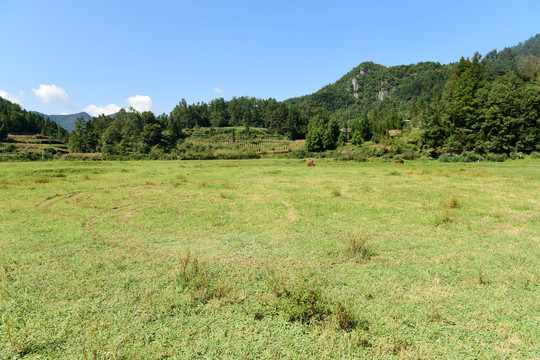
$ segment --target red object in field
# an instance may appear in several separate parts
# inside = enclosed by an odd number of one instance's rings
[[[395,163],[402,164],[404,164],[404,161],[400,159],[398,160],[396,160]]]
[[[316,165],[313,161],[312,159],[308,159],[307,162],[307,166],[309,167],[316,166]]]

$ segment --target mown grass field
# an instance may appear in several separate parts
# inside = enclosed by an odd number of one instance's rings
[[[304,161],[267,159],[244,161],[93,162],[0,163],[0,359],[254,359],[258,358],[339,359],[539,359],[540,351],[540,161],[532,160],[466,164],[412,161],[401,165],[388,162],[353,163],[319,160],[316,167],[307,168]]]

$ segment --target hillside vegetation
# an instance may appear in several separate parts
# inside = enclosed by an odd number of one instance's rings
[[[540,35],[536,35],[525,42],[498,52],[494,50],[483,57],[477,53],[471,58],[461,58],[459,62],[447,65],[435,63],[421,63],[413,65],[386,67],[369,62],[362,63],[335,83],[327,86],[314,94],[288,100],[287,103],[296,105],[303,109],[318,107],[326,110],[340,124],[350,126],[359,139],[381,142],[383,138],[389,138],[390,130],[414,127],[422,129],[423,135],[416,149],[429,151],[435,156],[473,151],[479,154],[494,153],[527,152],[538,151],[540,143]],[[311,128],[316,137],[321,126],[326,126],[331,117],[327,116],[326,120]],[[331,144],[321,149],[332,149],[335,145]],[[313,150],[321,148],[315,143]]]
[[[193,158],[192,153],[202,154],[194,158],[220,158],[214,154],[217,149],[229,157],[243,158],[255,156],[245,152],[242,146],[229,147],[219,138],[223,135],[232,137],[227,128],[243,128],[246,142],[259,139],[261,134],[268,139],[289,140],[291,145],[287,149],[293,150],[296,140],[305,139],[305,149],[298,156],[305,155],[309,152],[322,153],[347,144],[364,147],[364,151],[374,156],[380,154],[366,149],[375,145],[391,150],[396,156],[419,157],[452,157],[456,159],[475,156],[479,159],[502,159],[508,156],[519,157],[540,151],[540,34],[516,46],[498,51],[494,50],[484,56],[477,53],[470,58],[461,58],[458,62],[446,65],[430,62],[389,67],[367,62],[362,63],[333,84],[324,87],[314,94],[279,102],[274,99],[259,99],[251,97],[234,97],[228,101],[222,98],[191,104],[183,100],[168,114],[156,115],[149,111],[141,113],[123,110],[113,116],[100,116],[89,119],[79,117],[69,138],[69,150],[76,153],[96,153],[123,158]],[[16,134],[30,134],[39,133],[65,139],[68,135],[52,121],[20,109],[17,105],[2,99],[0,111],[0,141],[10,132]],[[206,140],[186,141],[192,134],[201,132],[207,135]],[[264,129],[263,133],[251,130],[256,128]]]

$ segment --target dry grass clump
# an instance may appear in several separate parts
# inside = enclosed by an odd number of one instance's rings
[[[41,176],[43,177],[39,177],[35,179],[34,180],[35,183],[49,183],[51,180],[52,179],[48,176]]]
[[[337,197],[341,196],[340,189],[335,188],[331,190],[331,192],[332,196]]]
[[[453,196],[447,200],[443,199],[439,202],[441,207],[436,216],[435,221],[436,225],[446,224],[454,222],[456,219],[456,209],[461,208],[461,201],[455,196]]]
[[[185,183],[187,180],[186,176],[182,174],[177,174],[171,181],[174,187],[177,187],[183,183]]]
[[[460,201],[459,200],[456,196],[452,196],[452,197],[446,200],[442,199],[441,202],[441,206],[444,208],[455,209],[460,207],[461,205]]]
[[[345,255],[349,257],[357,258],[365,260],[369,260],[374,254],[374,252],[369,242],[369,236],[362,234],[358,235],[350,235],[343,237],[344,251]]]

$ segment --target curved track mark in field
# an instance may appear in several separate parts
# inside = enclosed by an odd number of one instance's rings
[[[35,206],[40,211],[45,214],[55,215],[57,216],[69,218],[74,217],[77,215],[65,214],[53,211],[52,207],[56,204],[62,201],[67,201],[72,198],[78,195],[83,194],[82,192],[73,192],[75,193],[62,194],[58,194],[46,199],[40,203]]]
[[[288,211],[287,216],[288,220],[291,221],[291,222],[296,220],[298,216],[297,212],[294,206],[288,202],[284,200],[281,200],[281,203],[286,207]]]
[[[150,257],[158,257],[163,258],[168,256],[167,253],[151,249],[149,244],[138,242],[133,239],[133,237],[128,237],[116,230],[115,231],[118,235],[122,237],[121,241],[113,241],[108,237],[100,233],[97,229],[96,223],[108,214],[104,212],[94,216],[87,218],[83,223],[82,227],[84,231],[91,235],[94,240],[115,249],[126,252],[134,256],[147,258]],[[132,205],[130,204],[125,205],[110,209],[116,213],[130,207]]]

